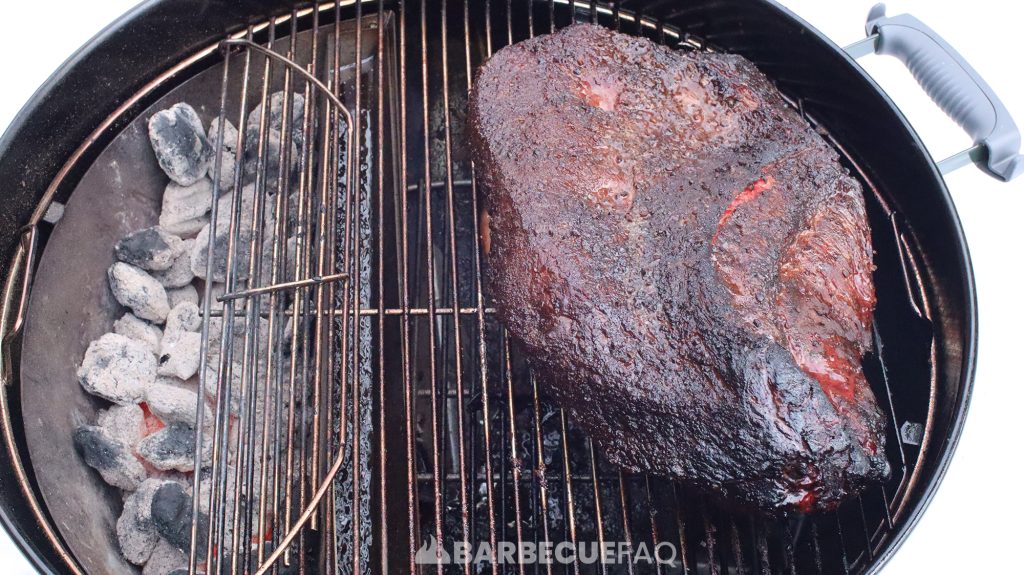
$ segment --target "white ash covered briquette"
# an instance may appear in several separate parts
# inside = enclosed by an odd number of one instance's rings
[[[201,471],[201,480],[199,490],[200,493],[199,497],[200,513],[205,515],[209,513],[210,505],[211,491],[214,487],[214,482],[212,476],[213,471],[211,467],[204,467]],[[237,472],[237,469],[229,462],[224,470],[226,480],[223,483],[223,490],[227,493],[233,493],[235,489]],[[230,525],[227,525],[228,532],[230,534]],[[230,454],[234,450],[229,450]],[[221,485],[219,481],[217,485]]]
[[[142,343],[151,350],[154,355],[159,354],[161,341],[163,336],[162,330],[157,326],[139,318],[129,311],[120,318],[114,322],[113,329],[114,333],[136,340]]]
[[[270,94],[267,118],[263,118],[263,106],[262,102],[256,105],[248,116],[246,124],[247,131],[258,132],[262,122],[268,130],[272,130],[279,133],[285,129],[282,125],[285,100],[285,91],[278,91]],[[289,110],[289,123],[287,128],[292,130],[292,138],[296,145],[302,147],[302,133],[305,101],[302,93],[292,92],[292,99],[288,102]]]
[[[195,277],[191,270],[191,253],[195,240],[193,239],[182,240],[180,253],[175,259],[171,266],[165,270],[151,272],[151,275],[166,289],[181,288],[189,285]]]
[[[287,196],[286,201],[283,201],[280,211],[286,213],[287,229],[287,233],[294,234],[299,221],[300,211],[300,207],[309,207],[300,205],[300,195],[295,192],[290,192]],[[274,235],[277,231],[273,226],[277,218],[278,210],[277,204],[278,200],[276,194],[266,199],[266,214],[265,237]],[[303,214],[303,219],[307,221],[310,218],[315,218],[317,214]],[[307,193],[305,200],[308,202],[309,198]]]
[[[190,546],[192,527],[192,498],[182,485],[171,482],[165,482],[157,491],[152,498],[151,511],[152,522],[160,536],[176,548],[186,551]],[[196,522],[196,528],[201,537],[206,537],[210,517],[205,513],[201,512]],[[206,550],[205,545],[201,545],[195,550],[200,560],[205,560]]]
[[[186,381],[173,376],[162,376],[158,375],[154,384],[155,385],[169,385],[197,392],[198,390],[198,377],[194,376]]]
[[[127,445],[132,451],[143,436],[145,415],[142,408],[136,404],[128,405],[115,405],[99,413],[97,420],[97,426],[102,428],[107,435]]]
[[[267,375],[266,366],[266,354],[261,354],[255,363],[255,375],[251,366],[245,365],[235,358],[232,362],[230,381],[230,396],[229,409],[232,414],[239,413],[243,397],[243,390],[247,395],[251,390],[252,386],[255,386],[256,406],[257,411],[261,410],[265,392]],[[227,377],[222,381],[218,377],[220,365],[216,352],[211,351],[206,370],[206,379],[202,382],[205,392],[211,403],[215,406],[218,391],[223,392],[226,387]]]
[[[169,307],[172,309],[182,303],[192,303],[198,306],[200,300],[198,292],[193,285],[186,285],[182,287],[167,289],[166,291],[168,298]]]
[[[224,151],[233,154],[237,154],[238,138],[239,134],[235,125],[229,120],[225,119],[224,123],[225,129],[224,134],[224,138],[222,143]],[[210,123],[207,134],[208,140],[212,146],[216,146],[219,134],[221,121],[220,117],[214,117]]]
[[[189,558],[183,551],[167,541],[161,538],[154,548],[150,557],[146,563],[142,571],[142,575],[172,575],[176,572],[180,571],[183,575],[187,575],[189,566]]]
[[[184,248],[181,238],[158,227],[151,227],[130,233],[119,241],[115,246],[114,253],[118,260],[143,269],[153,271],[167,270],[183,252]]]
[[[242,407],[243,397],[248,398],[249,391],[255,390],[256,410],[261,412],[267,382],[266,353],[261,353],[254,363],[255,367],[255,374],[252,365],[245,365],[238,359],[233,359],[230,371],[230,399],[228,403],[229,412],[233,415],[238,415]],[[224,393],[227,388],[227,377],[219,378],[220,363],[217,350],[209,350],[208,355],[208,361],[205,380],[200,379],[205,395],[212,406],[216,405],[219,392]],[[242,354],[236,353],[234,358],[240,358]]]
[[[109,284],[116,300],[124,306],[129,308],[140,318],[162,324],[170,310],[165,289],[159,282],[140,268],[121,262],[117,262],[110,267],[108,271]]]
[[[151,144],[160,166],[170,179],[184,186],[191,185],[207,174],[212,156],[212,149],[207,139],[201,120],[193,108],[187,104],[179,103],[168,109],[156,113],[149,119],[148,130]]]
[[[262,247],[263,251],[261,265],[260,285],[269,285],[291,281],[294,279],[297,248],[297,238],[293,236],[283,241],[277,239],[272,235],[266,235]],[[261,298],[261,308],[266,312],[269,308],[270,296],[266,295]],[[277,260],[277,280],[274,279],[274,264]],[[277,258],[274,258],[274,241],[277,241]],[[290,291],[279,292],[279,296],[285,296],[290,295]]]
[[[209,513],[210,505],[211,490],[213,486],[212,471],[210,468],[204,468],[201,472],[202,474],[199,489],[199,504],[201,513]],[[229,491],[233,489],[234,484],[233,480],[234,474],[231,472],[235,471],[229,467],[227,471],[228,480],[225,484],[225,489]]]
[[[195,448],[196,434],[192,424],[180,422],[171,422],[163,428],[145,437],[139,444],[136,451],[146,462],[159,470],[189,472],[194,469]],[[209,463],[212,459],[212,442],[208,436],[203,437],[203,463]]]
[[[264,414],[262,397],[258,396],[261,401],[257,402],[256,412],[253,419],[256,450],[252,454],[251,459],[247,462],[244,453],[242,460],[242,469],[238,468],[238,453],[232,449],[227,452],[227,468],[229,473],[240,474],[243,478],[243,485],[259,486],[262,480],[268,479],[263,475],[266,467],[266,474],[272,474],[275,455],[275,446],[272,438],[275,431],[274,420],[269,420],[270,441],[263,442],[263,432]],[[240,440],[239,431],[243,424],[232,426],[229,432],[229,445],[234,445]],[[287,450],[286,433],[283,432],[284,423],[281,424],[281,441],[278,446],[283,451]],[[252,481],[248,480],[246,465],[251,465]],[[234,486],[234,476],[228,485]],[[262,453],[264,444],[266,448],[266,454]],[[241,440],[245,441],[244,436]]]
[[[121,516],[117,519],[116,531],[122,553],[127,560],[136,565],[143,565],[150,557],[161,537],[153,520],[152,509],[155,495],[163,485],[173,485],[173,482],[157,479],[147,479],[125,500]]]
[[[164,376],[173,376],[183,380],[191,378],[199,368],[201,356],[201,334],[195,332],[175,330],[166,330],[161,344],[157,374]]]
[[[252,229],[252,219],[253,205],[256,200],[256,187],[254,183],[249,183],[242,187],[238,194],[233,193],[230,191],[221,195],[217,200],[218,221],[222,221],[229,220],[236,201],[239,203],[238,216],[239,226],[243,226]]]
[[[168,378],[158,378],[158,381],[147,389],[146,402],[151,412],[166,423],[180,422],[178,423],[192,424],[196,422],[197,408],[199,397],[196,391],[187,387],[187,382],[178,380],[174,383],[167,383]],[[204,424],[210,424],[213,420],[212,413],[204,401]]]
[[[159,220],[160,227],[170,232],[183,236],[191,236],[199,232],[209,221],[208,213],[211,209],[213,198],[213,184],[208,178],[203,178],[188,186],[182,186],[172,181],[165,188]]]
[[[238,213],[241,217],[236,225],[234,266],[236,280],[242,281],[249,278],[251,245],[253,224],[252,217],[255,200],[255,187],[248,184],[241,192]],[[228,263],[227,259],[230,225],[230,215],[233,205],[231,195],[224,195],[218,201],[217,233],[215,237],[213,279],[218,284],[226,280]],[[275,233],[273,195],[263,198],[264,228],[258,285],[270,285],[272,281],[272,267],[274,259],[274,241]],[[192,249],[192,273],[206,280],[210,225],[200,232]],[[294,236],[284,241],[278,241],[278,264],[280,281],[288,281],[294,274],[296,240]],[[263,297],[262,301],[269,302],[269,297]]]
[[[180,331],[198,332],[202,324],[202,318],[197,304],[189,302],[183,302],[172,308],[167,317],[165,328],[165,332]]]
[[[286,94],[282,91],[272,93],[269,99],[269,112],[264,120],[261,116],[263,107],[261,102],[254,108],[247,118],[245,135],[246,141],[243,168],[247,178],[252,179],[257,171],[265,170],[266,189],[271,192],[275,191],[279,185],[282,134],[287,132],[289,173],[285,180],[286,186],[298,167],[303,145],[304,96],[295,92],[290,102],[289,121],[284,126],[283,109]],[[261,121],[264,126],[264,137],[266,141],[263,154],[266,164],[261,168],[257,162],[259,151],[259,139]]]
[[[210,300],[212,309],[216,309],[219,304],[218,299],[221,296],[226,293],[226,286],[224,283],[216,282],[210,282]],[[200,306],[202,309],[205,296],[205,290],[198,290],[200,297]]]
[[[144,397],[145,389],[154,382],[157,374],[157,360],[150,350],[143,343],[115,333],[107,333],[90,343],[77,374],[80,383],[87,392],[118,404],[124,405],[137,403]]]
[[[235,181],[235,175],[237,160],[238,130],[229,120],[225,120],[225,127],[220,157],[220,171],[218,181],[220,195],[230,191]],[[215,179],[215,172],[217,160],[217,153],[216,148],[218,140],[220,127],[220,118],[214,118],[211,123],[207,135],[208,140],[214,148],[214,156],[210,163],[209,174],[210,179]]]
[[[219,371],[219,363],[215,357],[210,359],[206,369],[206,378],[203,382],[205,394],[210,398],[211,403],[216,404],[219,390],[223,392],[226,388],[227,377],[222,385],[218,375]],[[229,409],[232,414],[237,414],[240,408],[242,393],[242,365],[237,362],[233,362],[230,380],[231,384],[230,393]]]
[[[192,271],[197,277],[221,283],[226,281],[228,269],[228,252],[231,228],[230,215],[223,211],[218,216],[213,236],[214,240],[214,255],[212,273],[208,278],[209,247],[211,234],[211,225],[209,224],[200,231],[191,252],[191,261]],[[252,235],[251,226],[243,224],[234,229],[235,237],[235,253],[233,258],[234,276],[237,280],[242,281],[248,278],[250,246]]]
[[[104,428],[96,426],[81,426],[73,432],[73,442],[76,450],[85,463],[97,471],[106,483],[127,491],[135,491],[146,478],[146,471],[133,453],[130,446],[111,436]]]
[[[260,166],[258,152],[259,148],[258,129],[248,128],[246,132],[246,146],[244,154],[243,172],[247,182],[255,179],[257,172],[262,172],[267,191],[272,193],[277,190],[279,184],[281,155],[283,140],[282,133],[277,130],[268,130],[265,135],[263,165]],[[301,148],[292,136],[287,147],[288,153],[286,160],[289,167],[285,180],[286,187],[297,172]]]
[[[216,357],[219,353],[221,343],[224,335],[223,330],[223,318],[219,316],[212,316],[209,321],[208,365],[216,365]],[[232,360],[241,361],[244,351],[246,328],[246,319],[244,315],[237,314],[234,319],[232,330],[233,355]],[[266,349],[270,324],[266,318],[259,317],[259,355],[262,356]]]

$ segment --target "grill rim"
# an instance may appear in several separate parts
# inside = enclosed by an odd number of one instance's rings
[[[152,0],[121,17],[79,50],[37,91],[18,115],[0,141],[0,175],[19,174],[18,178],[5,179],[20,184],[4,194],[5,199],[19,198],[20,205],[3,208],[0,231],[6,254],[21,253],[16,246],[20,228],[7,225],[7,220],[21,221],[26,208],[37,207],[29,223],[37,224],[48,201],[73,186],[81,172],[91,164],[89,151],[100,151],[119,132],[121,114],[131,118],[138,109],[130,105],[107,114],[114,102],[127,101],[103,89],[110,85],[129,86],[120,91],[145,99],[153,96],[155,85],[138,92],[137,87],[146,78],[134,71],[141,68],[126,55],[109,62],[109,50],[123,55],[125,45],[140,45],[142,35],[130,32],[151,26],[184,25],[180,21],[191,17],[182,7],[188,3],[180,0]],[[772,11],[801,28],[814,42],[839,55],[847,73],[853,72],[890,112],[895,124],[915,145],[905,151],[928,168],[942,203],[937,209],[948,217],[955,245],[943,256],[954,256],[963,291],[962,360],[957,397],[951,398],[950,417],[943,437],[937,437],[930,456],[924,460],[926,484],[919,488],[906,521],[893,536],[868,572],[878,572],[909,534],[930,502],[951,461],[961,434],[972,392],[977,351],[977,305],[973,273],[964,234],[944,180],[917,135],[886,93],[833,42],[785,8],[769,0],[759,0],[751,6]],[[270,5],[253,1],[215,3],[213,19],[208,13],[192,19],[205,25],[187,29],[192,33],[177,49],[151,48],[149,57],[181,63],[180,54],[201,55],[205,50],[195,52],[195,45],[215,45],[229,30],[237,32],[253,14],[283,14],[290,3],[279,0]],[[33,518],[28,512],[24,493],[1,493],[0,517],[6,530],[39,570],[46,572],[66,572],[53,567],[61,564],[56,552],[38,532],[31,533]],[[97,112],[82,113],[79,127],[63,131],[55,143],[40,137],[39,130],[46,124],[35,120],[67,116],[69,105],[62,88],[82,76],[117,68],[132,82],[89,85],[90,93],[77,101],[76,109],[95,99]],[[4,404],[5,439],[9,439],[23,461],[27,461],[20,446],[20,410],[16,399],[13,412]],[[23,174],[18,155],[41,150],[45,153],[35,159],[41,165],[62,167]],[[9,272],[10,257],[0,260],[0,271]],[[8,464],[11,453],[4,449],[0,462]],[[166,71],[156,76],[171,79],[175,73]],[[81,154],[64,153],[81,145]],[[9,298],[3,302],[7,313],[13,302]],[[154,64],[140,69],[167,70]],[[15,375],[8,383],[20,380],[16,370]],[[9,279],[16,278],[16,265]],[[61,161],[43,162],[47,158]],[[9,465],[3,472],[10,475]]]

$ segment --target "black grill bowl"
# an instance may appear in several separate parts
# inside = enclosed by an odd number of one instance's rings
[[[865,186],[877,255],[876,351],[865,359],[865,369],[893,423],[889,441],[894,478],[833,515],[775,522],[710,509],[692,495],[672,488],[672,502],[654,495],[642,478],[631,478],[625,490],[637,507],[654,507],[662,518],[687,510],[685,525],[675,536],[691,541],[688,567],[696,572],[738,572],[770,563],[772,573],[790,567],[796,572],[872,572],[885,563],[916,523],[942,478],[958,441],[970,396],[976,352],[976,304],[970,260],[955,209],[940,173],[916,134],[885,93],[837,46],[784,8],[767,0],[636,1],[619,13],[599,12],[598,22],[686,49],[711,49],[739,53],[757,64],[804,115],[830,139]],[[53,453],[39,452],[31,428],[45,414],[52,429],[69,429],[71,412],[86,399],[41,394],[38,378],[22,377],[19,290],[24,273],[26,226],[35,225],[37,247],[44,255],[52,227],[40,220],[50,200],[68,202],[97,157],[148,107],[193,76],[219,63],[216,43],[249,24],[290,12],[295,7],[284,1],[163,0],[144,3],[90,41],[38,91],[0,140],[0,265],[8,283],[4,305],[4,447],[0,451],[0,515],[5,527],[40,572],[71,573],[60,548],[72,549],[80,564],[99,565],[117,551],[115,542],[88,549],[81,534],[61,520],[61,499],[107,501],[112,496],[92,484],[54,481]],[[579,2],[574,14],[566,4],[513,0],[507,13],[504,2],[469,2],[473,65],[477,65],[487,49],[482,33],[490,19],[494,50],[507,43],[506,24],[510,22],[513,41],[525,38],[530,20],[538,32],[592,18],[589,6]],[[396,494],[388,495],[390,548],[374,550],[373,562],[401,556],[388,564],[398,573],[408,570],[408,542],[402,544],[405,462],[383,468]],[[585,443],[570,427],[567,440],[572,453],[583,452]],[[418,87],[409,89],[409,110],[423,109]],[[407,50],[419,61],[418,28],[413,28]],[[524,379],[520,360],[507,361],[510,377]],[[416,197],[421,174],[410,173],[407,183]],[[419,22],[420,3],[409,3],[410,22]],[[452,0],[450,11],[461,21],[463,3]],[[426,0],[432,25],[437,30],[433,0]],[[472,186],[455,186],[457,194],[472,194]],[[460,249],[473,244],[472,235],[459,239]],[[404,5],[387,2],[384,8],[398,13]],[[377,4],[365,3],[363,14],[376,13]],[[651,26],[638,26],[636,14]],[[65,441],[57,430],[51,441]],[[501,411],[500,397],[491,409]]]

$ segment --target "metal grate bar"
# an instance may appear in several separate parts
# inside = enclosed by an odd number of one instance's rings
[[[680,502],[679,486],[673,483],[672,488],[673,499],[676,511],[675,516],[679,542],[679,547],[678,551],[681,563],[681,567],[684,575],[689,575],[691,567],[688,556],[688,547],[686,539],[686,521],[684,509]]]
[[[573,493],[573,479],[570,467],[570,459],[566,415],[561,408],[558,412],[559,420],[559,434],[561,446],[561,454],[563,465],[562,471],[563,479],[564,498],[567,518],[566,524],[569,540],[575,549],[577,542],[577,535],[576,530],[577,526],[576,509]],[[579,563],[578,558],[574,553],[572,562],[573,574],[579,575]]]
[[[378,448],[379,463],[378,472],[380,489],[378,494],[379,516],[379,548],[389,549],[388,513],[388,450],[385,443],[386,436],[383,431],[388,423],[388,415],[386,399],[385,353],[381,352],[378,356],[378,392],[377,399],[379,439]],[[377,213],[383,221],[385,188],[384,177],[384,112],[385,106],[384,85],[385,81],[384,68],[384,9],[377,9],[377,44],[376,59],[377,63],[376,96],[377,109],[375,159],[377,183]],[[377,232],[377,309],[384,309],[384,234],[382,229]],[[387,575],[389,569],[387,552],[379,552],[381,560],[379,570],[382,575]],[[382,339],[385,331],[384,324],[384,314],[378,314],[377,332]]]
[[[362,274],[356,274],[351,299],[355,311],[354,320],[349,314],[345,314],[342,328],[343,350],[347,350],[344,339],[349,331],[348,326],[350,320],[352,325],[352,353],[342,353],[342,388],[345,388],[346,360],[352,361],[351,391],[352,403],[351,425],[352,471],[351,519],[353,523],[352,534],[352,572],[358,574],[362,567],[361,555],[362,551],[360,523],[362,518],[360,477],[362,468],[360,456],[361,440],[360,378],[357,365],[360,355],[361,322],[359,312],[362,302],[361,280]],[[356,12],[354,64],[356,71],[354,79],[355,93],[355,109],[352,118],[352,128],[355,134],[362,134],[362,85],[363,1],[357,0],[354,7]],[[361,186],[354,186],[357,193],[347,195],[346,200],[352,202],[351,210],[346,207],[345,253],[347,258],[349,242],[354,240],[353,262],[355,266],[361,265],[362,237],[357,225],[349,226],[350,219],[359,217],[362,199]],[[357,139],[357,144],[348,150],[349,165],[355,175],[361,171],[361,147]],[[338,27],[341,18],[340,4],[336,3],[336,13],[335,26]],[[335,43],[335,51],[340,53],[340,38]],[[349,306],[345,304],[342,308],[348,310]]]
[[[417,512],[416,461],[416,433],[414,423],[414,396],[411,372],[410,343],[411,328],[409,313],[401,315],[403,384],[405,417],[407,469],[408,527],[409,573],[417,573],[417,567],[415,558],[419,533]],[[399,0],[399,9],[399,99],[400,145],[402,152],[400,156],[400,183],[408,182],[407,101],[407,65],[406,61],[407,43],[406,33],[407,21],[406,0]],[[400,207],[401,293],[402,307],[406,310],[410,309],[409,262],[409,209],[408,187],[403,185],[400,188]]]
[[[460,300],[456,230],[450,105],[449,90],[448,19],[448,0],[441,0],[440,18],[441,72],[444,163],[445,171],[444,187],[446,196],[450,282],[453,309],[461,309]],[[460,316],[456,315],[452,319],[454,350],[454,363],[456,394],[456,433],[458,437],[458,453],[459,499],[461,507],[463,541],[468,544],[472,541],[470,534],[466,472],[466,437],[464,417],[465,413],[463,377],[463,342]],[[493,484],[489,475],[487,481],[489,513],[493,518]],[[463,570],[466,575],[470,573],[470,563],[464,563]],[[484,387],[487,386],[486,375],[481,373]],[[482,307],[482,301],[478,301],[478,307]],[[481,366],[486,364],[485,358]]]
[[[443,420],[442,408],[438,401],[437,363],[438,359],[437,335],[436,331],[437,323],[434,311],[436,304],[435,284],[433,275],[435,270],[433,224],[432,195],[429,191],[422,196],[425,203],[424,212],[426,229],[425,250],[428,321],[427,326],[429,336],[429,375],[431,395],[430,403],[432,460],[430,465],[434,475],[433,490],[434,526],[434,536],[440,548],[445,540],[444,531],[442,468],[440,448]],[[420,54],[422,134],[422,165],[425,190],[429,190],[431,186],[430,159],[430,111],[428,56],[427,9],[425,0],[421,0],[419,8]],[[443,572],[440,561],[436,568],[439,575]]]

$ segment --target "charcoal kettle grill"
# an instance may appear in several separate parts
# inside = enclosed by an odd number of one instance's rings
[[[767,0],[590,2],[445,0],[305,3],[164,0],[144,3],[95,38],[43,86],[0,141],[0,181],[5,182],[0,217],[4,271],[0,512],[5,527],[36,567],[47,573],[136,573],[121,557],[112,530],[121,501],[73,452],[71,430],[103,407],[79,388],[73,372],[88,342],[109,330],[118,310],[104,283],[113,243],[127,232],[155,223],[164,181],[147,146],[145,123],[151,114],[181,100],[194,104],[206,121],[219,117],[245,126],[253,104],[266,104],[276,89],[287,93],[284,111],[300,115],[302,130],[271,133],[264,118],[249,152],[257,157],[255,208],[243,201],[240,184],[223,190],[231,232],[226,293],[205,297],[203,343],[231,341],[235,329],[245,342],[238,350],[226,342],[199,372],[218,389],[206,437],[216,444],[207,522],[192,521],[190,571],[217,573],[365,572],[862,573],[877,571],[903,542],[934,494],[956,446],[970,397],[976,352],[975,295],[968,250],[941,173],[971,163],[1005,181],[1024,172],[1019,133],[998,98],[949,45],[914,18],[871,10],[864,39],[844,51],[780,6]],[[791,104],[832,144],[865,189],[877,263],[874,346],[863,367],[890,422],[887,445],[894,476],[826,515],[770,517],[724,507],[663,478],[622,473],[609,464],[537,384],[490,308],[481,275],[479,191],[467,144],[465,110],[475,68],[500,47],[577,22],[595,22],[681,50],[712,50],[741,54],[764,70]],[[428,542],[623,542],[632,547],[672,542],[679,554],[672,565],[423,565],[416,555]],[[927,91],[975,140],[969,151],[934,162],[902,114],[852,58],[870,52],[899,56]],[[277,226],[266,238],[240,235],[248,217]],[[295,184],[300,208],[292,222],[279,192]],[[238,420],[231,420],[231,385],[241,386]],[[265,239],[274,245],[266,262],[252,249]],[[265,344],[256,336],[264,319],[270,332]],[[295,161],[295,183],[280,167]],[[297,236],[293,252],[281,238]]]

